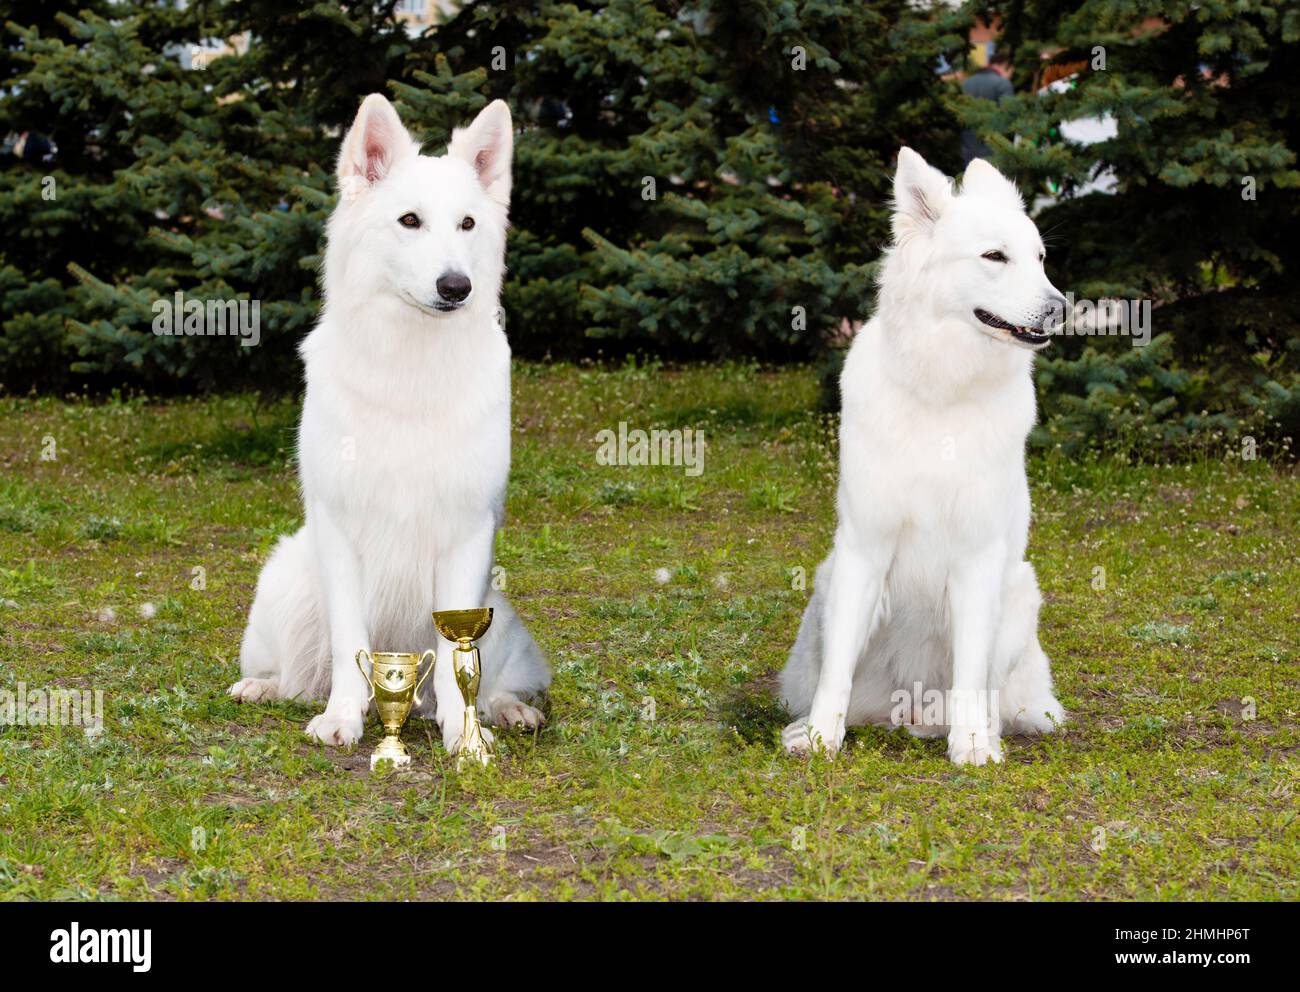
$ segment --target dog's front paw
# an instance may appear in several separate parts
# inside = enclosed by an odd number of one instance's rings
[[[273,700],[278,698],[278,681],[274,679],[252,678],[243,678],[230,687],[227,693],[237,701],[250,703]]]
[[[364,727],[364,710],[358,706],[336,707],[327,707],[326,711],[313,718],[308,724],[305,731],[307,736],[329,746],[352,748],[362,736]]]
[[[782,732],[782,743],[786,752],[796,757],[806,758],[816,752],[832,757],[840,750],[844,732],[842,728],[819,728],[810,720],[806,718],[787,725]]]
[[[489,706],[490,721],[493,725],[508,729],[536,730],[546,722],[545,717],[540,710],[513,697],[509,696],[491,702]]]
[[[977,727],[955,727],[950,730],[948,737],[948,757],[953,764],[982,766],[988,762],[1000,763],[1002,759],[999,737],[991,737],[985,728]]]

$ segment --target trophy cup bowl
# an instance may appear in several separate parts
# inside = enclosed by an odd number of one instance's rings
[[[373,771],[380,761],[390,762],[395,768],[410,765],[411,758],[400,738],[400,732],[413,706],[420,704],[419,689],[433,671],[435,655],[431,649],[422,654],[390,652],[370,652],[360,649],[354,659],[371,689],[368,701],[374,702],[385,731],[384,737],[371,755],[370,766]],[[422,678],[418,673],[420,663],[427,659],[429,664]],[[363,654],[370,663],[370,673],[367,672],[361,661]]]
[[[440,634],[449,640],[467,643],[475,641],[483,635],[490,626],[493,616],[492,608],[441,611],[433,613],[433,620]]]
[[[491,762],[493,754],[491,744],[484,734],[477,710],[477,697],[481,675],[479,650],[473,642],[489,629],[493,614],[491,607],[462,610],[436,611],[432,614],[434,624],[442,636],[458,643],[453,652],[453,668],[464,706],[464,718],[463,731],[457,755],[457,769],[461,768],[468,759],[485,766]]]

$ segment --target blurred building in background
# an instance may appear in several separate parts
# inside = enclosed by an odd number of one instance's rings
[[[416,36],[438,22],[442,16],[453,14],[460,4],[453,0],[400,0],[395,10],[396,18],[402,22],[411,36]]]

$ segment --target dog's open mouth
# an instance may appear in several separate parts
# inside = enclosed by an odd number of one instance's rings
[[[1032,327],[1015,325],[983,309],[976,308],[974,312],[977,319],[988,326],[1005,330],[1017,341],[1035,348],[1039,348],[1049,343],[1051,339],[1051,334],[1040,327]]]

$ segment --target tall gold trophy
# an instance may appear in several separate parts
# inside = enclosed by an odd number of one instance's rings
[[[419,690],[435,668],[435,653],[429,649],[420,656],[412,653],[368,652],[362,648],[355,657],[355,661],[371,688],[369,700],[375,702],[386,734],[371,756],[370,766],[373,771],[380,761],[389,761],[395,769],[409,765],[412,759],[400,738],[400,732],[413,706],[420,704]],[[418,676],[419,664],[427,659],[429,663],[424,676]],[[360,662],[364,654],[370,663],[370,673]]]
[[[493,614],[491,607],[465,610],[435,611],[432,615],[433,621],[441,636],[458,643],[452,654],[455,676],[464,704],[464,724],[460,748],[457,755],[457,769],[461,768],[466,760],[474,760],[485,766],[491,762],[493,754],[491,745],[484,735],[477,711],[477,697],[481,675],[479,648],[473,643],[489,629]]]

